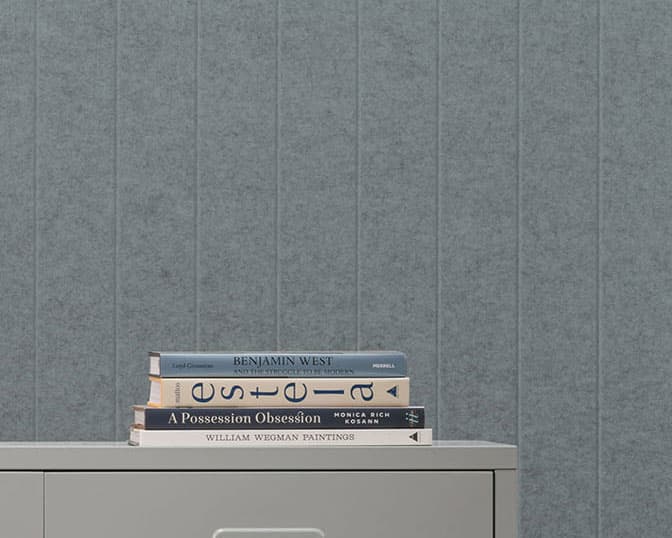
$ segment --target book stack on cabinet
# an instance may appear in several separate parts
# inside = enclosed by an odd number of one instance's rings
[[[134,423],[130,430],[129,444],[143,446],[269,446],[364,445],[428,445],[432,443],[432,430],[425,427],[425,411],[423,406],[410,406],[410,384],[405,353],[393,351],[341,351],[333,352],[149,352],[150,395],[147,405],[134,406]]]

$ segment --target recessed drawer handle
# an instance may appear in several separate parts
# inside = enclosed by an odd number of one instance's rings
[[[220,528],[214,532],[212,538],[325,538],[325,532],[319,529],[309,528]]]

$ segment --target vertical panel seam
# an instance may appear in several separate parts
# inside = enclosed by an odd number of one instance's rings
[[[361,63],[360,56],[360,1],[356,0],[356,61],[355,84],[355,94],[356,138],[355,142],[356,148],[355,154],[356,180],[356,209],[355,226],[356,230],[355,245],[355,258],[356,272],[355,277],[356,299],[356,347],[359,351],[361,345],[360,332],[361,313],[360,266],[360,209],[361,187],[360,131],[360,67]]]
[[[38,247],[38,159],[37,155],[38,149],[38,85],[39,81],[38,70],[39,66],[38,61],[39,46],[38,27],[39,0],[35,0],[33,28],[34,34],[34,63],[33,67],[34,71],[33,122],[33,160],[32,164],[33,172],[33,288],[33,323],[34,385],[34,439],[38,441],[38,376],[39,372],[38,363]]]
[[[200,194],[199,189],[199,177],[200,173],[199,162],[200,153],[199,148],[200,143],[199,106],[200,50],[200,19],[201,15],[200,0],[196,0],[195,5],[195,41],[194,90],[195,94],[194,99],[194,208],[194,320],[195,324],[194,331],[194,338],[196,351],[200,349],[200,292],[199,288],[200,266],[200,228],[199,224],[200,216],[199,198]]]
[[[436,15],[437,19],[436,28],[436,119],[436,141],[435,152],[436,156],[435,215],[435,242],[436,268],[435,283],[436,287],[435,318],[435,341],[436,351],[435,355],[436,365],[436,425],[437,437],[441,439],[441,362],[440,358],[441,342],[441,280],[440,276],[441,256],[440,226],[441,216],[441,169],[440,164],[441,158],[440,154],[441,124],[441,4],[441,0],[436,0]]]
[[[602,382],[601,361],[601,341],[602,277],[601,273],[602,255],[601,251],[602,229],[602,194],[601,190],[602,172],[601,158],[602,152],[601,142],[602,128],[602,116],[601,97],[602,87],[601,83],[602,71],[602,9],[601,0],[597,0],[597,149],[597,174],[596,197],[597,213],[596,244],[596,300],[597,304],[596,315],[596,351],[597,355],[596,368],[596,416],[597,428],[596,451],[596,526],[598,538],[602,537],[601,520],[601,448],[602,444],[601,437],[602,433],[601,424],[601,386]]]
[[[119,204],[118,185],[118,148],[119,144],[118,127],[119,93],[118,61],[119,53],[119,6],[120,0],[115,0],[114,64],[114,98],[113,127],[114,131],[113,150],[113,203],[114,223],[113,234],[114,238],[113,267],[113,328],[114,382],[114,437],[116,438],[119,426],[119,417],[118,409],[119,405],[118,354],[118,293],[119,281],[118,277],[119,241],[119,225],[118,208]]]
[[[275,330],[276,350],[280,350],[280,247],[279,243],[280,239],[280,212],[279,208],[280,202],[280,113],[280,44],[280,9],[281,5],[280,0],[276,0],[276,18],[275,22],[276,30],[276,39],[275,62],[276,73],[275,88],[276,97],[275,104],[275,144],[276,200],[275,207],[275,244],[276,310]]]
[[[521,325],[521,269],[522,247],[521,235],[522,225],[522,199],[521,176],[522,156],[521,158],[522,139],[521,116],[521,81],[522,67],[521,63],[522,49],[521,29],[522,23],[521,0],[517,0],[516,37],[517,41],[516,58],[516,192],[516,281],[515,285],[516,291],[516,443],[518,447],[517,455],[518,461],[518,469],[521,470],[521,460],[522,456],[521,441],[522,401],[521,395],[522,379]],[[518,518],[518,525],[520,529],[520,512]]]

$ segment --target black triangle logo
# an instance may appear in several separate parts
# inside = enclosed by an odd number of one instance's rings
[[[410,440],[411,439],[417,442],[418,442],[418,432],[416,432],[409,436]]]
[[[387,393],[391,395],[396,398],[398,398],[398,386],[395,386],[387,390]]]

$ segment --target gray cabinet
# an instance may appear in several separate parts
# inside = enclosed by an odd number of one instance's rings
[[[377,447],[226,449],[166,449],[133,448],[118,444],[0,445],[0,496],[13,497],[9,508],[0,507],[0,535],[54,538],[116,538],[123,536],[154,538],[372,538],[382,536],[389,538],[515,538],[516,514],[515,447],[485,443],[439,443],[431,447]],[[22,492],[14,498],[12,491]]]
[[[0,536],[27,537],[42,536],[43,532],[43,475],[39,472],[1,472],[0,477]]]

